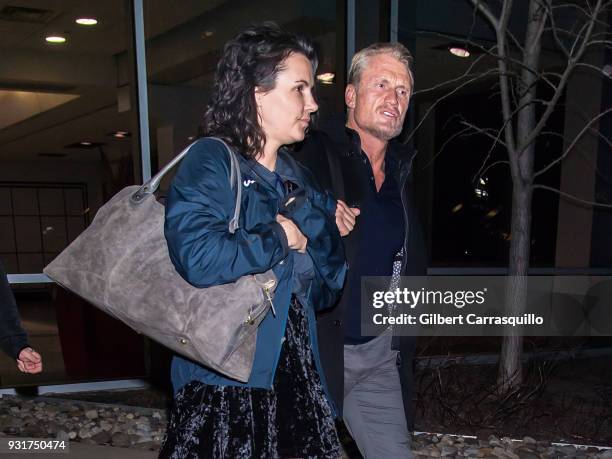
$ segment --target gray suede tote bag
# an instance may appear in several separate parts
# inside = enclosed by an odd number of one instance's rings
[[[272,297],[277,281],[272,270],[260,274],[243,276],[235,282],[206,288],[196,288],[184,280],[176,271],[170,259],[164,233],[164,208],[156,199],[154,194],[163,176],[188,153],[191,144],[143,186],[127,186],[100,208],[90,226],[44,269],[44,273],[66,289],[82,297],[107,313],[122,321],[138,332],[147,336],[188,358],[200,363],[238,381],[246,382],[249,378],[253,364],[258,326],[271,307],[273,313]],[[229,231],[233,233],[238,228],[242,182],[238,160],[232,150],[221,140],[217,139],[224,144],[230,158],[231,172],[228,184],[236,191],[235,213],[229,224]]]

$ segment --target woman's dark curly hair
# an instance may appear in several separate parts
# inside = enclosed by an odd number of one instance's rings
[[[266,140],[264,132],[259,124],[255,96],[255,88],[265,91],[271,90],[275,87],[277,75],[283,68],[283,61],[292,53],[300,53],[309,59],[315,73],[317,65],[317,56],[312,42],[308,39],[285,31],[270,21],[243,31],[225,45],[220,59],[218,63],[211,97],[205,111],[202,129],[203,135],[220,137],[245,156],[251,158],[263,150]]]

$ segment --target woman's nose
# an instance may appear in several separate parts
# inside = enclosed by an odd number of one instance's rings
[[[305,106],[305,110],[309,113],[313,113],[317,111],[318,109],[318,105],[314,97],[311,95],[308,99]]]

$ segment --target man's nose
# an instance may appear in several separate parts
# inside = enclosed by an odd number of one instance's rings
[[[399,105],[399,98],[397,92],[398,91],[392,90],[390,89],[387,93],[385,98],[385,102],[393,104],[395,106]]]

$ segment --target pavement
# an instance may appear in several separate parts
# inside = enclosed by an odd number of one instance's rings
[[[69,452],[45,453],[40,451],[29,453],[22,452],[16,453],[4,453],[0,452],[0,459],[23,459],[34,454],[34,458],[44,456],[52,456],[60,459],[66,457],[77,459],[152,459],[158,457],[158,452],[107,446],[90,445],[77,442],[70,442],[69,448]],[[3,437],[5,439],[10,437]]]

